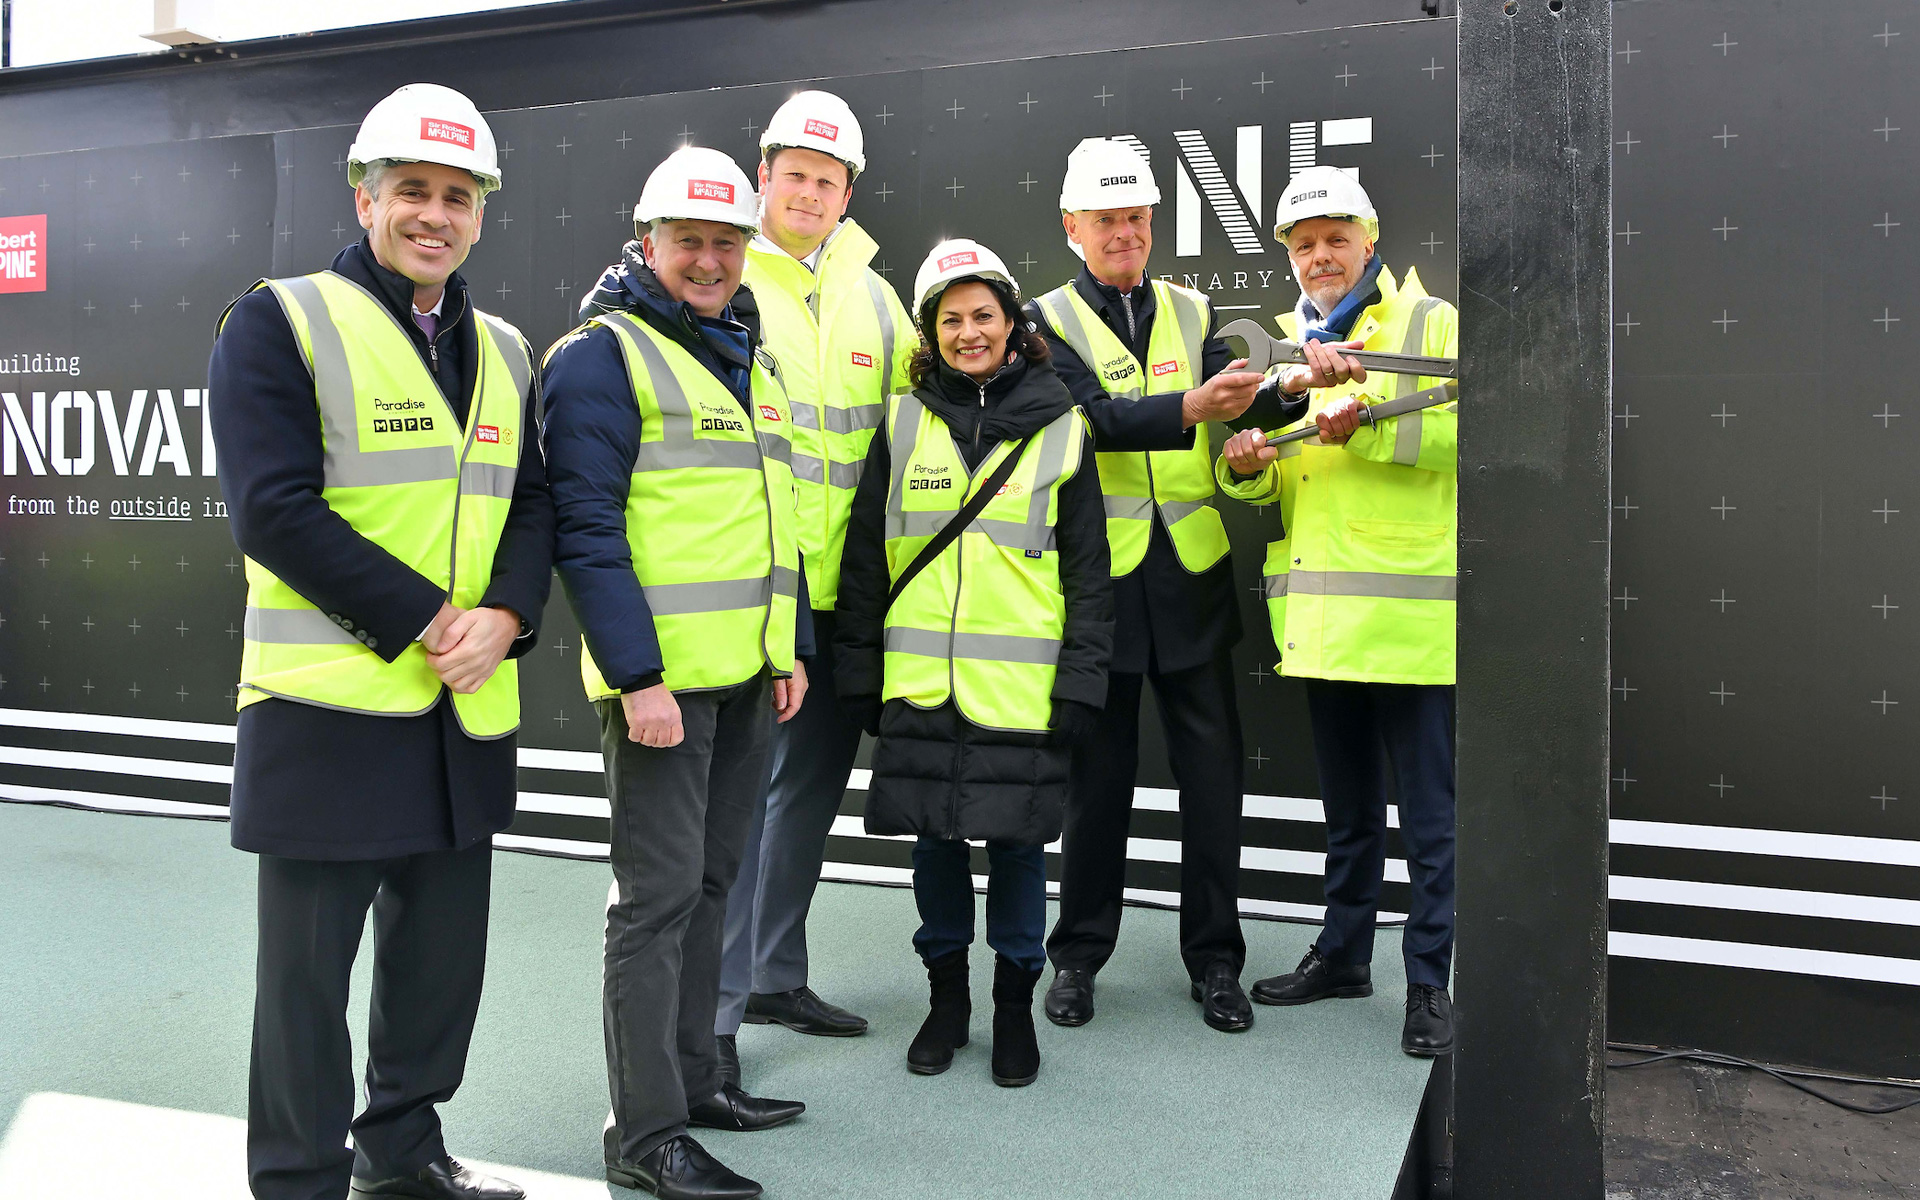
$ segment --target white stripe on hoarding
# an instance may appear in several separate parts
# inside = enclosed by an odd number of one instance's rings
[[[1834,977],[1913,985],[1920,985],[1920,961],[1861,954],[1613,931],[1609,935],[1609,953],[1614,956],[1673,962],[1683,962],[1808,975]]]
[[[1610,899],[1658,904],[1914,926],[1920,926],[1920,901],[1914,900],[1727,884],[1611,875],[1609,882]]]

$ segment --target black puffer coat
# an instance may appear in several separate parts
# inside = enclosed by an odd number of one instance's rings
[[[1044,844],[1059,836],[1069,788],[1071,747],[1043,735],[985,729],[967,720],[951,700],[929,711],[895,699],[883,711],[864,819],[868,832]],[[1112,595],[1103,498],[1090,434],[1083,442],[1081,468],[1060,488],[1056,533],[1066,610],[1062,645],[1052,694],[1057,712],[1063,700],[1103,708],[1112,648]],[[882,695],[884,618],[890,583],[884,548],[884,513],[892,467],[885,428],[873,439],[849,519],[838,602],[836,689],[842,698]],[[1034,434],[1072,406],[1072,397],[1050,367],[1016,357],[983,387],[941,362],[916,393],[929,410],[948,424],[970,472],[1000,443]]]

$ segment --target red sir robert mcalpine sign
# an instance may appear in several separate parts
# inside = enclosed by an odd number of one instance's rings
[[[973,251],[960,251],[942,257],[937,264],[937,270],[944,272],[962,266],[978,266],[980,261],[977,253]]]
[[[1178,369],[1178,364],[1174,360],[1165,362],[1152,364],[1151,371],[1154,376],[1158,377],[1175,373]]]
[[[814,118],[810,118],[805,121],[804,128],[805,133],[815,135],[829,141],[837,141],[839,129],[836,125]]]
[[[41,292],[47,290],[47,215],[0,217],[0,293]]]
[[[461,123],[422,116],[420,126],[420,139],[448,144],[471,150],[475,143],[475,132],[473,128]]]
[[[735,189],[733,184],[722,181],[695,179],[688,179],[688,199],[709,200],[731,205],[735,203]]]

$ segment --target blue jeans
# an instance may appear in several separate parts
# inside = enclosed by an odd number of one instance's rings
[[[1045,963],[1044,944],[1046,905],[1044,846],[989,842],[986,847],[989,865],[986,919],[988,945],[998,954],[1026,970],[1038,972]],[[915,900],[922,922],[912,941],[917,952],[927,962],[972,945],[976,921],[969,844],[921,836],[913,849]]]

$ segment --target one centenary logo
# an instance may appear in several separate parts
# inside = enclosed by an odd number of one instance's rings
[[[942,272],[948,271],[963,266],[978,266],[980,261],[977,253],[973,251],[961,251],[944,256],[938,260],[937,269]]]
[[[501,440],[501,434],[498,426],[488,425],[477,426],[476,435],[476,441],[495,444],[499,444]]]
[[[452,121],[422,116],[420,126],[420,140],[448,144],[470,150],[475,147],[475,130],[470,126]]]
[[[874,367],[874,360],[872,356],[863,352],[853,351],[849,354],[853,365],[870,368]]]
[[[735,186],[729,182],[700,179],[688,179],[687,199],[716,201],[730,206],[735,203]]]
[[[0,293],[45,291],[47,287],[46,251],[47,215],[36,215],[0,218]]]
[[[763,419],[773,422],[780,422],[782,418],[779,412],[775,407],[761,403],[758,408],[760,414]]]
[[[1177,362],[1172,361],[1153,364],[1151,368],[1152,374],[1157,377],[1175,373],[1178,369]]]
[[[816,119],[809,118],[805,121],[804,128],[805,133],[818,136],[828,141],[837,141],[839,131],[836,125]]]

